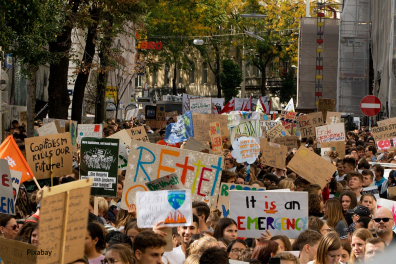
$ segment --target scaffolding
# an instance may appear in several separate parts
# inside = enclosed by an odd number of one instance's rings
[[[342,112],[352,113],[356,116],[363,116],[360,107],[360,102],[364,96],[368,95],[369,91],[369,69],[370,59],[369,55],[370,41],[370,33],[371,13],[370,4],[371,0],[346,0],[344,3],[344,8],[341,15],[340,30],[339,53],[337,87],[337,111]]]

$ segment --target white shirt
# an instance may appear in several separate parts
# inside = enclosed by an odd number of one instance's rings
[[[185,261],[185,255],[181,248],[181,246],[174,248],[173,249],[171,252],[165,252],[163,256],[162,257],[162,261],[166,264],[183,264]]]
[[[343,176],[339,176],[339,175],[336,176],[336,180],[337,182],[342,181],[343,181],[346,175],[345,173]]]

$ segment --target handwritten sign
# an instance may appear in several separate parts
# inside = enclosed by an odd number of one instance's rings
[[[102,138],[103,135],[102,132],[103,131],[102,124],[79,124],[78,127],[78,132],[77,141],[79,145],[82,137],[93,137]]]
[[[319,98],[318,105],[318,112],[322,112],[323,116],[323,119],[326,120],[327,116],[327,112],[330,111],[335,111],[335,100],[333,99],[329,99]]]
[[[316,127],[316,138],[319,143],[323,142],[344,141],[345,141],[345,127],[344,123],[335,123],[337,124],[333,124],[322,126]]]
[[[93,180],[91,195],[97,196],[116,197],[117,195],[117,186],[118,164],[119,143],[119,139],[111,138],[96,138],[84,137],[81,142],[81,152],[80,175],[80,179],[85,179],[92,178]]]
[[[147,142],[149,142],[149,139],[145,130],[144,126],[137,126],[139,127],[135,127],[131,128],[131,138],[134,140],[142,141]]]
[[[49,178],[51,175],[51,167],[53,172],[53,176],[57,176],[69,174],[72,172],[72,153],[71,136],[69,132],[52,135],[35,137],[33,138],[25,138],[26,154],[26,159],[33,173],[37,179]],[[52,157],[52,163],[50,162]]]
[[[0,159],[1,178],[0,181],[0,213],[15,215],[14,198],[13,193],[12,178],[7,159]]]
[[[157,105],[156,108],[156,120],[162,122],[166,122],[166,117],[165,106],[161,105]]]
[[[210,123],[213,122],[219,122],[221,130],[221,133],[223,140],[227,137],[229,142],[228,120],[228,119],[227,115],[205,114],[192,113],[193,122],[194,130],[194,138],[204,143],[206,142],[210,142],[210,136],[208,132],[210,129]]]
[[[213,153],[217,155],[221,155],[223,151],[222,144],[222,138],[220,128],[220,123],[218,122],[213,122],[211,123],[210,124],[210,134],[212,147]]]
[[[43,125],[53,122],[55,122],[56,125],[59,133],[70,132],[66,130],[68,129],[67,128],[68,122],[69,120],[58,119],[51,118],[47,118],[43,119]]]
[[[13,192],[14,206],[15,206],[19,191],[19,189],[22,177],[22,172],[14,170],[10,170],[11,175],[12,179],[12,186]]]
[[[396,137],[396,123],[389,123],[389,124],[376,127],[372,127],[371,133],[372,131],[373,135],[375,142],[376,142],[388,139],[392,139]]]
[[[388,190],[389,198],[391,198],[391,197],[396,195],[396,186],[392,186],[394,187],[389,187]]]
[[[282,169],[286,167],[285,161],[287,154],[287,147],[285,146],[274,143],[264,142],[264,144],[262,147],[262,155],[260,159],[260,162],[265,165],[277,168],[281,168]]]
[[[290,136],[290,133],[284,128],[282,124],[278,122],[277,124],[268,131],[267,130],[267,135],[270,139],[272,142],[276,137]]]
[[[191,98],[190,101],[190,110],[192,113],[196,113],[211,114],[212,112],[212,102],[211,98]]]
[[[55,122],[50,122],[52,123],[49,123],[37,128],[37,132],[39,135],[40,136],[44,136],[48,135],[57,134],[58,132],[57,128],[55,124]]]
[[[298,126],[298,130],[301,134],[301,137],[305,138],[308,137],[315,137],[315,127],[325,125],[322,113],[320,112],[316,112],[318,113],[313,113],[305,115],[298,116],[297,121]]]
[[[213,207],[216,203],[216,195],[218,191],[223,164],[223,157],[215,155],[175,148],[138,141],[133,141],[129,157],[124,188],[122,197],[121,208],[127,209],[129,205],[135,203],[135,195],[137,191],[149,191],[144,184],[145,183],[173,173],[179,175],[182,183],[186,188],[191,190],[193,200],[201,201],[205,201]]]
[[[167,190],[174,190],[185,189],[184,185],[181,182],[179,177],[174,173],[171,174],[166,176],[161,177],[150,182],[145,183],[145,184],[150,191]]]
[[[213,153],[209,146],[201,142],[194,138],[189,138],[184,146],[184,149],[187,150],[191,150],[200,152],[204,152],[212,154]]]
[[[254,163],[258,157],[260,153],[260,143],[253,137],[241,137],[237,139],[231,144],[233,148],[232,152],[232,156],[236,159],[238,163],[242,163],[246,162],[250,164]]]
[[[298,148],[298,137],[296,136],[285,136],[283,137],[278,137],[274,139],[274,143],[275,143],[288,147],[289,149],[294,148]]]
[[[394,118],[389,118],[384,120],[378,121],[377,124],[379,126],[389,126],[391,124],[396,124],[396,117],[392,117]]]
[[[83,258],[84,254],[84,248],[88,219],[90,191],[93,179],[82,180],[43,189],[41,204],[39,232],[40,236],[38,248],[44,251],[50,251],[51,255],[41,255],[37,256],[37,263],[43,264],[56,263],[69,263],[74,261],[79,258]]]
[[[190,99],[194,98],[198,98],[201,96],[196,96],[183,93],[182,104],[183,104],[182,113],[183,115],[186,112],[190,111]]]
[[[319,184],[323,189],[327,183],[326,179],[331,178],[333,174],[336,170],[336,166],[325,160],[315,153],[303,146],[300,146],[294,156],[288,164],[287,168],[289,168],[311,183],[314,184]]]
[[[342,158],[344,158],[346,150],[345,143],[344,141],[334,141],[330,142],[323,142],[319,145],[321,145],[321,148],[329,148],[333,151],[335,151],[337,152],[339,156],[337,157]]]
[[[18,241],[11,239],[7,239],[1,236],[0,237],[0,258],[4,264],[21,264],[19,263],[28,264],[36,264],[36,260],[37,256],[32,252],[37,252],[38,248],[34,245]]]
[[[132,134],[128,133],[129,131],[124,129],[106,138],[111,138],[118,139],[119,141],[118,165],[118,169],[123,171],[126,170],[128,160],[128,156],[131,144],[131,138]]]
[[[70,132],[71,136],[71,141],[72,145],[73,153],[77,153],[77,121],[69,120],[68,131],[65,132]]]
[[[191,190],[165,190],[164,191],[142,192],[137,192],[136,197],[136,203],[137,221],[139,228],[153,228],[158,222],[163,221],[165,226],[173,227],[176,226],[192,226],[192,209]]]
[[[247,185],[228,183],[223,183],[225,182],[221,183],[219,197],[217,208],[218,207],[222,213],[222,217],[228,217],[230,212],[229,207],[230,209],[230,191],[234,190],[245,191],[263,191],[267,190],[263,187],[258,187],[258,188]]]
[[[326,124],[330,124],[341,123],[341,113],[339,112],[327,112],[326,123]]]
[[[238,235],[242,237],[253,237],[257,238],[261,236],[261,232],[269,231],[274,235],[282,234],[290,238],[297,238],[301,232],[308,228],[308,194],[305,192],[264,192],[264,193],[252,191],[230,191],[230,218],[234,219],[237,223]]]

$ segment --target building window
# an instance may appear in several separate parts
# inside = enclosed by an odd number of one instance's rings
[[[190,84],[195,83],[195,64],[193,63],[190,64],[189,78],[189,82]]]
[[[203,69],[202,76],[202,83],[204,84],[208,83],[208,65],[205,61],[202,65]]]
[[[164,73],[165,71],[164,78],[164,84],[167,85],[170,83],[170,67],[169,65],[165,65],[165,69]]]
[[[135,77],[135,87],[141,87],[142,85],[142,76],[139,76]]]

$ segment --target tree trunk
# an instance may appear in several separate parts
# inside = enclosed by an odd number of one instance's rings
[[[69,62],[69,57],[68,57],[71,46],[71,34],[73,26],[72,21],[72,17],[77,11],[81,0],[69,0],[68,6],[72,6],[71,13],[66,16],[63,29],[63,34],[57,36],[57,41],[55,42],[49,43],[49,51],[55,55],[62,57],[59,60],[50,64],[50,71],[48,91],[49,98],[48,102],[49,112],[49,117],[53,118],[64,119],[68,119],[68,108],[70,104],[70,99],[67,87],[68,70]]]
[[[38,70],[38,67],[32,67],[28,69],[30,70],[31,76],[28,81],[27,92],[27,137],[33,137],[34,127],[35,110],[36,94],[36,74]]]
[[[95,124],[99,124],[103,122],[105,118],[105,94],[106,86],[107,82],[108,72],[103,72],[105,73],[100,72],[98,76],[97,85],[97,94],[95,108]],[[102,64],[101,65],[102,67],[106,67]]]
[[[264,69],[266,69],[265,67],[262,71],[261,86],[261,92],[262,96],[265,96],[266,94],[266,70]]]
[[[90,69],[93,58],[95,54],[95,44],[97,33],[97,29],[99,20],[98,9],[94,8],[90,13],[92,18],[94,21],[92,25],[88,29],[86,44],[85,48],[82,62],[80,66],[81,67],[80,71],[77,76],[74,88],[73,100],[72,111],[72,119],[80,123],[82,118],[82,108],[84,97],[86,85],[88,81],[89,77]]]
[[[177,64],[175,59],[175,61],[174,70],[172,82],[173,94],[173,95],[177,95],[177,85],[176,81],[177,77]]]

